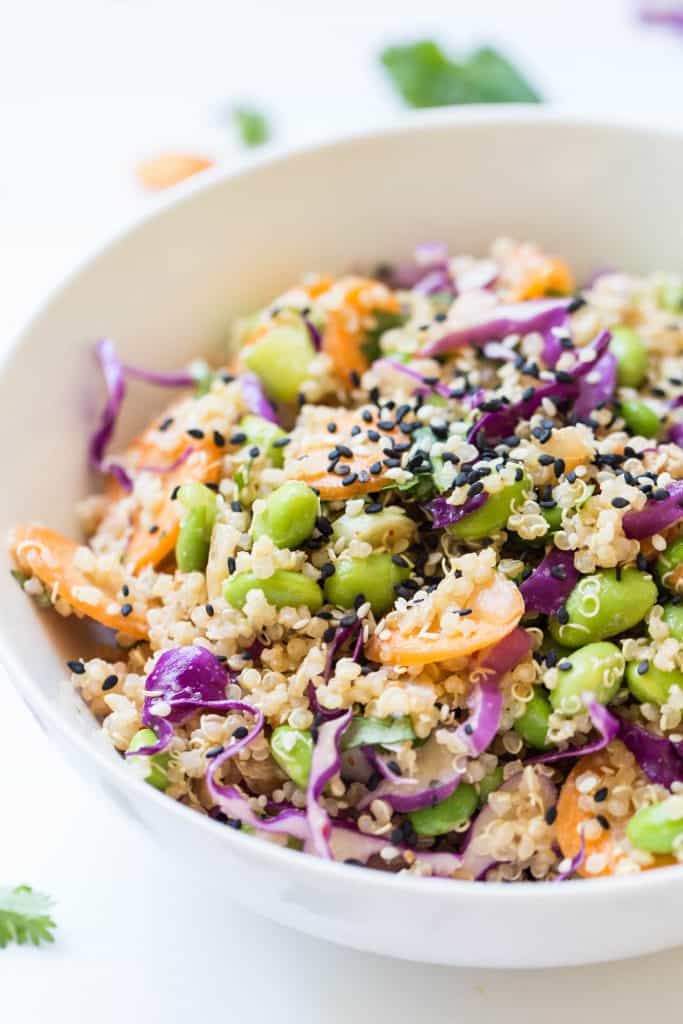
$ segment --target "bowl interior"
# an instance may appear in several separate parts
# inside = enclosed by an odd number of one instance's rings
[[[683,180],[683,144],[676,134],[578,121],[539,113],[489,111],[470,115],[441,115],[411,120],[393,129],[269,160],[238,176],[217,177],[185,192],[85,263],[32,320],[0,370],[0,435],[4,440],[0,535],[15,523],[36,519],[75,537],[74,502],[97,486],[85,466],[85,440],[103,396],[89,346],[99,335],[113,336],[126,359],[157,368],[172,368],[224,347],[232,318],[271,298],[305,271],[371,267],[379,261],[408,256],[415,243],[427,239],[446,239],[453,252],[481,253],[499,235],[536,240],[569,259],[580,278],[595,266],[614,263],[629,269],[683,266],[683,233],[670,227]],[[83,625],[41,612],[17,591],[4,545],[0,547],[0,636],[13,667],[23,666],[20,682],[55,703],[65,658],[84,654]],[[124,442],[169,396],[140,383],[133,385],[117,437]],[[84,721],[74,702],[62,711],[73,721]]]

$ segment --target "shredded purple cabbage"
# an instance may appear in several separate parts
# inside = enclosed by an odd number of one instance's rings
[[[595,363],[586,377],[595,379],[584,379],[572,411],[577,420],[587,417],[591,411],[606,403],[611,402],[614,397],[617,383],[617,364],[615,356],[610,351],[606,351]]]
[[[335,719],[326,721],[317,727],[317,735],[313,751],[306,797],[306,813],[310,834],[310,844],[317,855],[326,859],[334,859],[329,844],[331,830],[331,823],[327,813],[320,803],[320,798],[326,785],[341,768],[341,756],[339,748],[341,736],[351,720],[353,713],[350,709]]]
[[[683,33],[683,8],[680,3],[670,4],[653,4],[644,2],[639,5],[638,14],[639,20],[645,24],[664,27]]]
[[[453,525],[485,505],[489,495],[485,490],[466,500],[463,505],[451,505],[445,497],[438,497],[427,503],[424,508],[432,517],[434,528],[443,529]]]
[[[567,380],[543,382],[529,398],[507,405],[496,411],[488,411],[476,421],[470,429],[467,436],[469,442],[480,446],[478,439],[481,433],[485,445],[495,444],[513,433],[518,422],[523,419],[529,419],[540,406],[545,398],[561,403],[567,403],[576,400],[584,386],[582,378],[592,370],[606,353],[611,336],[608,331],[603,331],[590,344],[577,352],[590,354],[590,359],[577,360],[572,370],[567,371],[570,376]]]
[[[453,730],[454,735],[470,757],[476,758],[486,750],[495,736],[500,724],[503,701],[500,685],[503,676],[518,664],[530,649],[531,641],[525,630],[517,628],[501,641],[480,653],[472,671],[473,686],[469,702],[470,714],[467,721]],[[383,780],[365,799],[362,806],[366,806],[377,798],[385,800],[397,811],[406,812],[434,805],[450,796],[462,780],[462,771],[453,768],[454,756],[448,747],[439,743],[433,735],[416,753],[417,766],[414,778],[401,775],[390,767],[391,756],[386,757],[378,754],[375,750],[366,749],[365,753]]]
[[[126,376],[135,378],[154,385],[162,387],[181,388],[194,386],[197,382],[197,378],[192,374],[186,371],[172,372],[160,372],[138,367],[131,364],[123,364],[123,370]]]
[[[623,527],[625,535],[630,539],[642,540],[652,536],[683,519],[683,481],[675,481],[666,487],[669,496],[662,500],[657,500],[651,496],[642,510],[627,512],[623,518]]]
[[[136,468],[138,472],[168,473],[174,471],[184,464],[190,456],[196,449],[192,446],[188,446],[183,451],[171,464],[165,466],[159,465],[143,465]]]
[[[275,409],[268,399],[258,376],[251,372],[244,372],[239,378],[245,402],[251,413],[279,426],[279,420]]]
[[[134,751],[135,756],[156,754],[167,748],[174,734],[173,726],[182,723],[198,711],[205,709],[223,713],[232,710],[243,710],[257,714],[250,706],[238,701],[227,699],[225,695],[226,686],[235,680],[232,673],[219,658],[202,646],[190,645],[166,650],[159,656],[147,680],[142,716],[143,724],[157,734],[157,743]],[[167,714],[160,715],[154,712],[160,703],[170,708]]]
[[[302,318],[309,334],[310,339],[316,352],[320,351],[322,347],[322,338],[321,333],[317,326],[311,321],[309,317],[302,314]]]
[[[570,594],[578,580],[580,575],[574,565],[573,552],[562,551],[553,546],[531,575],[518,587],[525,601],[525,611],[530,612],[542,612],[549,615],[554,614]],[[560,572],[564,572],[564,578],[557,578]]]
[[[621,717],[619,721],[619,737],[635,757],[641,768],[651,781],[670,789],[674,782],[683,782],[683,752],[665,736],[657,736],[646,729]]]
[[[669,430],[668,438],[671,442],[683,447],[683,421],[672,425]]]
[[[581,757],[601,750],[616,738],[620,730],[620,721],[607,708],[585,694],[584,701],[593,725],[600,735],[599,739],[590,742],[580,747],[540,754],[529,759],[526,764],[551,763],[570,758]]]
[[[123,467],[117,464],[106,464],[105,453],[114,431],[117,419],[125,397],[126,389],[124,369],[118,357],[114,343],[109,338],[102,338],[95,344],[95,353],[104,377],[107,393],[107,401],[101,414],[99,424],[89,441],[88,450],[90,466],[101,472],[111,472],[125,489],[132,490],[132,480]]]
[[[490,319],[450,332],[441,338],[427,344],[419,354],[423,356],[431,356],[447,354],[467,345],[479,346],[491,341],[499,341],[511,334],[519,334],[524,335],[534,331],[544,332],[553,326],[559,326],[565,322],[567,308],[573,300],[568,299],[541,299],[507,305],[502,305],[494,309]]]
[[[410,377],[419,383],[420,387],[415,389],[415,393],[429,394],[431,392],[438,394],[447,399],[453,397],[450,390],[446,385],[436,381],[432,381],[413,369],[409,365],[387,358],[383,358],[376,361],[373,365],[377,367],[385,366],[395,371]]]

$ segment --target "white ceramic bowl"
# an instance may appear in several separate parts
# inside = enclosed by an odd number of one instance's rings
[[[594,122],[545,111],[490,109],[412,117],[393,127],[303,151],[269,157],[236,174],[216,174],[190,184],[90,258],[38,311],[8,354],[0,371],[0,431],[3,465],[0,534],[16,522],[38,518],[67,533],[75,533],[74,502],[94,485],[85,469],[85,425],[97,398],[90,344],[103,333],[115,338],[126,357],[154,367],[175,367],[221,343],[231,317],[264,302],[308,269],[337,270],[409,254],[416,241],[445,238],[453,251],[481,252],[497,234],[534,239],[569,258],[580,276],[594,266],[613,263],[636,270],[683,267],[683,237],[677,221],[683,177],[683,136],[676,132]],[[683,942],[683,867],[651,872],[640,877],[559,884],[486,885],[399,877],[325,862],[259,842],[190,811],[137,780],[105,743],[87,714],[57,696],[65,659],[84,653],[83,626],[37,610],[9,578],[7,553],[0,549],[0,652],[10,675],[46,729],[84,776],[96,781],[128,815],[138,820],[182,868],[183,899],[202,898],[205,885],[281,922],[334,941],[398,957],[448,964],[521,967],[583,963],[651,952]],[[132,392],[119,437],[128,436],[163,398],[142,384]]]

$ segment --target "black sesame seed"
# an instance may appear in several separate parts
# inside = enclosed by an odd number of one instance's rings
[[[216,757],[223,753],[224,749],[223,745],[218,745],[206,751],[206,758],[211,759]]]
[[[323,642],[327,643],[331,642],[334,638],[336,634],[336,626],[329,626],[324,632],[322,636]]]
[[[658,488],[653,491],[652,497],[657,501],[663,501],[669,499],[669,491],[663,488]]]
[[[114,688],[117,684],[119,680],[115,674],[111,674],[106,677],[103,682],[101,689],[106,692]]]
[[[128,585],[124,584],[121,589],[121,594],[125,597],[129,596],[130,590]]]
[[[609,822],[605,816],[601,814],[596,815],[596,819],[600,825],[604,830],[609,830],[610,826]]]
[[[238,740],[243,738],[248,735],[248,728],[244,726],[239,726],[234,730],[232,734],[233,738]]]
[[[573,666],[571,662],[567,660],[562,660],[564,661],[559,662],[557,666],[558,670],[563,672],[571,670]]]
[[[156,524],[152,524],[148,529],[148,533],[154,535],[152,534],[156,534],[159,530],[159,526]]]
[[[608,791],[607,787],[603,786],[596,791],[593,798],[595,802],[603,802],[607,799],[608,795]]]
[[[357,617],[355,613],[348,613],[341,617],[339,623],[343,628],[347,628],[355,625],[358,621]]]
[[[185,432],[191,437],[197,439],[203,439],[205,435],[203,430],[199,428],[190,428]]]
[[[174,421],[173,417],[168,417],[162,421],[157,430],[164,432],[172,425]]]
[[[554,566],[550,569],[550,574],[552,577],[561,581],[566,581],[567,577],[566,567],[558,565]]]
[[[68,668],[75,674],[80,675],[84,674],[86,670],[84,665],[82,662],[74,660],[75,661],[67,661],[66,663]]]
[[[548,808],[545,813],[545,820],[547,825],[552,825],[555,821],[557,817],[557,807],[553,805]]]
[[[249,448],[248,453],[251,458],[258,458],[260,454],[260,449],[258,445],[254,445]]]
[[[566,625],[569,621],[569,614],[565,605],[561,605],[558,609],[556,615],[558,622],[562,625]]]
[[[372,502],[365,507],[365,512],[369,514],[375,514],[381,512],[383,508],[382,504],[377,502]]]
[[[380,435],[377,431],[373,429],[369,429],[367,432],[367,438],[371,441],[375,443],[380,440]]]
[[[320,579],[324,581],[332,576],[335,572],[335,568],[332,562],[328,562],[324,563],[320,570]]]
[[[238,431],[232,435],[230,439],[230,443],[236,445],[242,444],[247,441],[247,436],[244,432]]]
[[[237,500],[233,500],[230,504],[231,511],[238,513],[242,512],[243,510],[241,502]]]
[[[335,422],[331,421],[327,423],[327,430],[328,432],[333,434],[337,432],[337,425]]]
[[[216,447],[220,447],[221,448],[225,446],[226,442],[225,436],[218,430],[213,430],[213,441]]]
[[[291,439],[288,435],[287,437],[279,438],[271,442],[271,447],[276,448],[283,448],[290,444]]]
[[[393,564],[401,568],[407,568],[409,564],[404,557],[398,554],[394,554],[391,559]]]
[[[132,613],[133,609],[133,605],[129,603],[125,603],[120,607],[120,612],[122,616],[126,617]]]
[[[345,487],[351,486],[353,484],[358,480],[358,473],[351,473],[350,475],[345,477],[342,482],[342,486]]]
[[[215,613],[214,610],[213,606],[210,602],[205,605],[205,609],[206,613],[209,617],[213,617]]]
[[[236,562],[234,556],[228,556],[227,561],[227,566],[229,574],[234,574],[236,570]]]
[[[628,507],[630,503],[627,498],[621,497],[616,497],[611,500],[611,504],[614,508],[621,509]]]
[[[648,660],[642,660],[637,666],[636,671],[638,675],[645,675],[649,670],[650,665]]]

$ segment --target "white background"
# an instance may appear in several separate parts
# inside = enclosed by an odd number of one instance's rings
[[[297,142],[376,122],[399,107],[374,57],[386,43],[432,35],[457,51],[482,42],[498,44],[519,61],[549,99],[566,106],[669,120],[683,117],[683,38],[635,24],[629,0],[476,0],[345,0],[253,0],[250,4],[202,0],[22,0],[11,5],[0,5],[0,343],[4,344],[41,296],[87,248],[150,201],[136,187],[131,168],[139,157],[167,148],[203,152],[225,163],[240,158],[226,112],[234,100],[252,100],[272,112],[279,141]],[[53,948],[0,950],[0,1013],[7,1022],[146,1022],[220,1019],[289,1022],[404,1020],[541,1022],[640,1021],[652,1010],[666,1014],[679,998],[683,949],[626,964],[547,972],[466,971],[401,964],[315,942],[232,908],[208,903],[191,881],[179,888],[162,852],[120,818],[63,763],[0,674],[0,885],[28,882],[55,895],[59,927]]]

